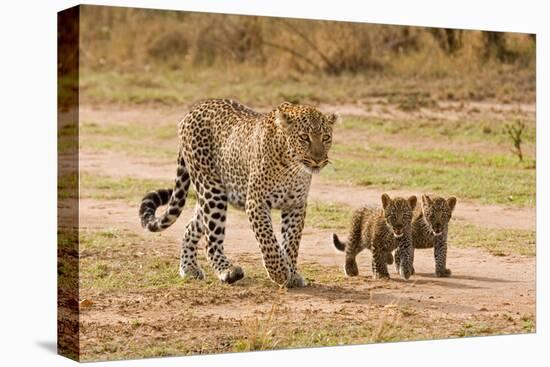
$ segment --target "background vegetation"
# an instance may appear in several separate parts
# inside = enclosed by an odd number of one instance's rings
[[[128,102],[180,103],[192,97],[212,97],[211,93],[216,86],[231,84],[220,91],[223,96],[241,97],[249,103],[273,104],[283,98],[310,102],[339,101],[356,101],[371,97],[406,95],[413,99],[476,100],[501,100],[507,102],[533,101],[535,92],[535,39],[533,35],[340,22],[147,10],[141,9],[84,6],[82,10],[80,55],[84,86],[90,90],[86,95],[92,99]],[[266,95],[257,91],[271,86],[274,92]]]

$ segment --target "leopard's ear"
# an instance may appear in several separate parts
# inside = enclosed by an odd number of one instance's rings
[[[417,197],[413,195],[408,198],[408,202],[412,210],[414,210],[416,206],[417,201]]]
[[[280,105],[275,112],[275,121],[276,125],[284,129],[286,129],[290,126],[289,121],[285,113],[281,110]]]
[[[385,194],[382,194],[381,199],[383,207],[383,209],[386,209],[391,202],[392,201],[388,194],[387,193],[383,193]]]
[[[458,200],[454,197],[451,197],[447,199],[447,202],[451,210],[451,212],[453,211],[456,205],[457,201]]]
[[[327,123],[331,126],[335,125],[335,124],[340,122],[340,116],[336,113],[329,113],[325,115],[325,116]]]
[[[278,109],[283,110],[286,108],[287,108],[293,105],[292,103],[288,101],[285,101],[283,102],[278,105]]]

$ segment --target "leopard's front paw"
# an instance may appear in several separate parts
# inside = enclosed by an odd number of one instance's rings
[[[182,278],[192,279],[203,280],[205,276],[203,270],[199,267],[198,266],[194,267],[189,266],[187,267],[180,267],[179,273]]]
[[[287,286],[291,281],[291,274],[289,266],[282,266],[278,263],[277,266],[270,267],[266,266],[268,273],[270,279],[281,287]]]
[[[451,270],[446,268],[441,270],[436,270],[435,276],[436,275],[438,277],[450,277],[451,275]]]
[[[295,288],[293,287],[299,288],[304,287],[308,285],[308,282],[298,273],[293,273],[287,285],[288,288]]]
[[[223,283],[231,284],[243,278],[244,276],[244,272],[241,267],[237,266],[231,266],[225,270],[220,273],[218,277]]]

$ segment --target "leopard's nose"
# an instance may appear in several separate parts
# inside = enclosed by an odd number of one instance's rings
[[[316,167],[317,168],[321,168],[325,166],[328,162],[328,159],[325,157],[321,158],[313,158],[313,162],[315,163]]]

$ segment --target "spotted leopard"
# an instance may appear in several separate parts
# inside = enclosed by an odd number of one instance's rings
[[[355,211],[352,220],[350,231],[347,242],[341,242],[337,235],[333,233],[333,242],[336,249],[346,254],[344,270],[347,276],[355,276],[359,274],[356,257],[365,248],[372,250],[372,270],[375,278],[389,278],[387,266],[393,262],[392,251],[396,250],[395,263],[397,271],[403,278],[408,279],[412,273],[412,257],[413,253],[412,242],[412,231],[411,224],[413,212],[417,199],[415,195],[406,199],[398,197],[391,199],[386,193],[381,196],[383,208],[363,207]]]
[[[142,200],[139,212],[142,226],[152,232],[162,231],[174,223],[179,216],[184,206],[190,183],[195,187],[198,198],[193,217],[187,225],[183,239],[180,263],[180,276],[202,279],[205,275],[197,262],[197,250],[199,241],[204,235],[207,260],[221,282],[232,283],[244,277],[242,268],[233,264],[224,253],[224,242],[228,203],[245,211],[262,253],[264,267],[272,280],[283,287],[304,286],[306,282],[297,270],[297,258],[306,212],[307,201],[312,175],[318,172],[329,163],[328,153],[331,146],[333,126],[337,119],[336,114],[324,114],[310,106],[293,104],[286,102],[267,113],[259,113],[235,101],[223,99],[210,99],[196,104],[178,125],[179,144],[178,163],[174,189],[159,190],[147,194]],[[282,239],[279,243],[273,230],[271,212],[273,208],[281,209],[282,229]],[[154,217],[158,207],[166,204],[168,209],[159,217]]]

